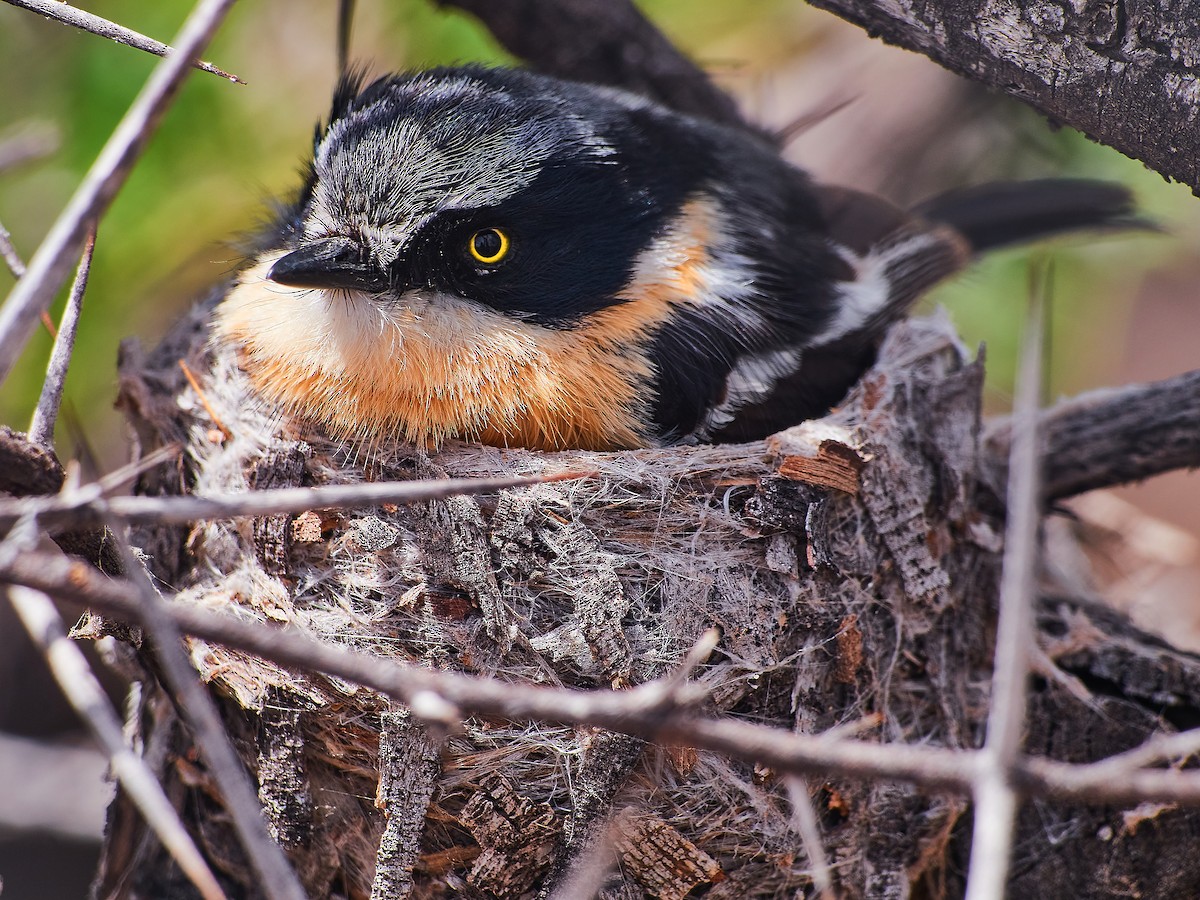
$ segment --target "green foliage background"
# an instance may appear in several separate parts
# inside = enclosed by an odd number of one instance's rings
[[[179,312],[240,265],[239,241],[264,218],[270,198],[292,191],[316,121],[324,114],[335,78],[335,3],[312,0],[248,0],[236,6],[205,58],[245,78],[245,87],[196,71],[99,230],[94,268],[66,394],[103,469],[123,462],[124,432],[113,407],[117,342],[129,336],[153,343]],[[0,141],[30,127],[53,126],[60,133],[61,149],[42,161],[0,174],[0,219],[28,259],[158,59],[7,6],[0,6]],[[1149,267],[1166,265],[1180,242],[1142,237],[1056,251],[1053,391],[1073,391],[1105,380],[1104,365],[1118,355],[1138,282]],[[722,81],[738,92],[769,78],[772,71],[815,47],[829,28],[846,27],[794,0],[756,0],[734,3],[645,0],[646,12],[695,57],[722,72]],[[379,71],[465,61],[510,61],[474,19],[423,0],[361,0],[355,26],[352,55]],[[1008,102],[995,104],[995,113],[1035,139],[1006,148],[996,170],[1035,174],[1067,173],[1119,179],[1134,184],[1147,211],[1187,237],[1196,237],[1187,193],[1118,155],[1067,131],[1053,134],[1034,114]],[[968,343],[988,340],[989,376],[999,395],[1007,391],[1028,278],[1028,253],[1009,252],[988,260],[970,274],[941,289],[935,299],[950,306]],[[191,0],[94,0],[87,9],[169,43],[191,7]],[[0,420],[24,430],[36,400],[51,339],[40,331],[0,394]],[[60,425],[58,447],[69,456],[73,443]],[[12,286],[12,276],[0,268],[0,297]],[[794,100],[799,112],[813,107],[810,97]]]

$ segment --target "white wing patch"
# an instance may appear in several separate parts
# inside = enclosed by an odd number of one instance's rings
[[[802,350],[793,347],[740,357],[726,378],[726,394],[721,403],[709,410],[704,419],[690,437],[694,440],[703,442],[730,424],[742,409],[764,401],[773,393],[779,381],[793,374],[799,369],[802,359]]]
[[[862,257],[845,247],[836,247],[837,252],[851,265],[856,274],[856,280],[838,283],[838,308],[835,316],[826,329],[811,345],[818,346],[831,342],[861,329],[873,318],[886,310],[894,299],[894,285],[898,265],[902,271],[905,261],[920,258],[925,251],[934,249],[945,242],[940,235],[926,231],[904,235],[894,242],[874,247]]]

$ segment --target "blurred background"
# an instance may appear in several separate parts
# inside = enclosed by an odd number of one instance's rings
[[[1189,191],[1013,102],[948,74],[922,57],[896,50],[797,0],[641,0],[642,9],[735,95],[752,119],[791,136],[786,155],[824,180],[875,190],[899,201],[915,201],[949,187],[995,179],[1066,174],[1119,180],[1133,187],[1146,214],[1164,225],[1166,234],[1076,239],[1033,251],[1009,251],[989,258],[927,300],[924,308],[946,305],[969,347],[986,342],[989,410],[1006,411],[1033,257],[1054,259],[1050,397],[1177,374],[1200,365],[1200,207]],[[100,227],[81,329],[56,442],[62,458],[80,457],[89,473],[109,471],[127,460],[126,433],[113,405],[117,346],[126,337],[153,344],[184,309],[238,268],[242,243],[267,215],[270,199],[294,191],[315,123],[325,115],[335,78],[335,4],[316,0],[261,0],[237,5],[204,57],[247,81],[242,86],[196,71]],[[0,221],[28,260],[158,59],[0,4],[0,146],[13,139],[54,148],[38,159],[0,172]],[[20,630],[6,604],[0,604],[0,869],[5,899],[84,897],[97,846],[103,791],[95,792],[97,762],[32,650],[17,641]],[[1084,502],[1090,518],[1139,535],[1142,557],[1114,575],[1115,595],[1145,625],[1199,648],[1200,584],[1194,565],[1200,525],[1200,476],[1179,473]],[[359,0],[351,56],[376,72],[466,61],[511,62],[474,19],[423,0]],[[191,0],[93,0],[87,10],[169,43],[191,7]],[[24,431],[36,402],[52,340],[41,330],[0,392],[0,421]],[[27,780],[29,756],[49,764],[53,752],[79,744],[83,756],[64,756],[36,808],[17,806],[15,786]],[[56,814],[50,796],[91,797],[70,813]],[[0,297],[15,283],[0,266]]]

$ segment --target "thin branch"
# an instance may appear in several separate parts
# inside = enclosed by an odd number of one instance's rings
[[[1033,608],[1040,517],[1039,490],[1040,471],[1038,410],[1042,379],[1045,296],[1050,275],[1048,270],[1031,291],[1029,317],[1016,394],[1008,500],[1009,511],[1001,580],[994,669],[986,738],[979,760],[980,769],[974,790],[975,810],[966,900],[1004,900],[1019,799],[1012,777],[1019,759],[1026,715],[1026,694],[1031,648],[1035,645]]]
[[[821,835],[819,821],[809,793],[807,781],[802,776],[789,776],[784,780],[793,814],[792,818],[794,830],[799,834],[811,867],[813,884],[821,900],[835,900],[832,873]]]
[[[286,488],[206,496],[128,496],[106,497],[98,485],[86,485],[75,492],[48,497],[28,497],[17,499],[0,499],[0,530],[9,527],[25,515],[35,515],[44,526],[60,528],[97,524],[108,514],[136,524],[183,524],[198,520],[301,513],[309,510],[372,507],[387,503],[408,504],[467,494],[489,493],[505,489],[585,477],[588,473],[567,472],[558,474],[395,482],[372,482],[355,484]]]
[[[191,67],[189,62],[198,56],[235,0],[200,0],[175,41],[176,48],[155,69],[30,262],[27,272],[17,283],[0,309],[0,383],[5,379],[17,361],[41,313],[45,311],[65,279],[72,259],[80,253],[89,223],[98,221],[118,192]]]
[[[760,760],[785,772],[869,774],[967,790],[974,770],[970,752],[874,744],[862,741],[825,739],[743,722],[704,720],[679,712],[684,700],[677,686],[668,681],[649,682],[627,690],[587,692],[511,683],[412,666],[316,640],[294,629],[249,622],[191,605],[171,604],[162,608],[184,633],[251,653],[285,666],[331,674],[372,689],[408,705],[415,713],[430,708],[441,721],[449,714],[494,716],[513,721],[535,720],[562,724],[588,725],[725,752],[742,759]],[[125,621],[141,622],[144,614],[127,581],[105,577],[85,564],[49,554],[32,552],[0,564],[0,583],[24,584]]]
[[[107,757],[113,773],[184,874],[206,900],[217,900],[225,895],[157,780],[144,761],[125,745],[120,721],[108,702],[78,645],[67,636],[66,629],[50,598],[43,593],[19,586],[8,587],[8,598],[31,638],[42,652],[53,676],[71,705],[88,727]]]
[[[1185,760],[1200,752],[1200,729],[1192,729],[1187,731],[1171,734],[1156,734],[1139,746],[1123,753],[1108,758],[1091,766],[1099,770],[1102,766],[1111,769],[1113,777],[1119,778],[1131,771],[1166,761],[1177,760]]]
[[[32,11],[45,17],[130,47],[163,57],[171,50],[170,46],[115,23],[80,9],[70,6],[61,0],[4,0],[12,5]],[[196,60],[191,66],[240,84],[246,83],[241,79],[207,62]]]
[[[281,848],[272,840],[254,787],[239,759],[212,699],[187,656],[179,630],[170,616],[165,614],[165,604],[125,539],[123,527],[114,521],[109,526],[115,537],[130,584],[134,588],[145,626],[150,636],[165,679],[191,727],[200,751],[218,787],[250,863],[260,880],[264,894],[271,900],[305,900],[305,891]]]
[[[0,223],[0,255],[15,278],[19,279],[23,277],[26,271],[26,266],[12,242],[10,233]]]
[[[1044,758],[1024,758],[1015,773],[1015,780],[1025,795],[1053,797],[1063,801],[1092,805],[1100,804],[1129,805],[1149,801],[1189,806],[1200,806],[1200,770],[1122,769],[1114,782],[1114,769],[1107,759],[1093,764],[1072,764]]]
[[[10,233],[0,223],[0,255],[15,278],[20,279],[26,271],[26,266],[12,242]],[[52,339],[57,339],[57,329],[50,318],[47,311],[43,310],[40,315],[40,319]]]
[[[294,629],[250,622],[190,605],[168,604],[162,608],[183,633],[250,653],[296,670],[323,672],[363,686],[408,705],[416,713],[429,708],[443,722],[450,713],[604,728],[659,741],[711,750],[739,759],[766,764],[785,774],[852,777],[917,783],[927,788],[970,792],[978,771],[976,751],[877,743],[823,735],[805,735],[741,721],[703,718],[678,710],[679,692],[654,681],[624,691],[581,691],[511,683],[416,667],[318,641]],[[1032,795],[1086,800],[1093,803],[1134,803],[1149,799],[1200,807],[1200,771],[1132,770],[1114,781],[1111,770],[1026,757],[1017,764],[1015,778],[1023,791]],[[25,585],[126,622],[142,622],[144,614],[126,581],[106,577],[86,564],[48,553],[31,552],[0,563],[0,583]]]
[[[62,314],[42,390],[29,430],[29,436],[32,441],[43,446],[52,447],[54,431],[62,398],[67,372],[72,355],[93,255],[96,234],[94,225],[89,232],[68,300]]]
[[[41,650],[50,671],[66,698],[90,730],[108,759],[113,772],[183,872],[206,900],[223,900],[224,894],[157,780],[144,761],[126,745],[121,723],[78,645],[67,637],[66,628],[51,599],[42,592],[24,586],[12,585],[7,588],[8,598],[34,644]],[[10,561],[29,551],[37,540],[32,520],[27,520],[0,544],[0,561]]]

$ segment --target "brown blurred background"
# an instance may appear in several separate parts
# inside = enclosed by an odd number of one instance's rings
[[[1145,211],[1167,227],[1165,236],[1113,237],[997,254],[926,301],[947,306],[969,346],[987,342],[989,409],[1006,411],[1033,255],[1055,260],[1050,397],[1183,372],[1200,364],[1200,209],[1191,194],[1117,154],[946,73],[923,58],[887,47],[799,0],[644,0],[644,10],[735,94],[752,117],[778,130],[805,123],[788,145],[788,156],[824,180],[848,183],[909,202],[948,187],[993,179],[1064,174],[1115,179],[1133,186]],[[242,87],[196,71],[102,226],[57,442],[62,457],[80,456],[89,472],[109,471],[127,459],[125,431],[113,407],[117,343],[129,335],[152,344],[184,308],[239,266],[239,242],[263,220],[269,199],[292,191],[316,121],[325,114],[335,77],[335,4],[314,0],[265,0],[237,5],[205,58],[247,80]],[[28,259],[157,60],[4,5],[0,9],[0,142],[23,135],[59,148],[36,162],[0,173],[0,219]],[[6,604],[0,604],[0,868],[5,900],[83,897],[94,857],[103,792],[96,790],[100,765],[27,646]],[[1200,477],[1180,472],[1090,503],[1088,514],[1139,536],[1137,560],[1114,562],[1115,595],[1142,622],[1199,647],[1200,591],[1194,563],[1200,526]],[[352,56],[379,71],[470,61],[509,61],[475,21],[422,0],[359,0]],[[191,7],[185,0],[95,0],[88,10],[169,42]],[[35,402],[51,340],[40,332],[0,393],[0,420],[24,430]],[[45,787],[30,789],[30,758],[51,776]],[[55,756],[61,745],[79,744],[83,755]],[[0,268],[0,295],[8,292],[13,278]],[[79,799],[63,812],[46,798]],[[36,738],[40,743],[13,743],[11,736]]]

